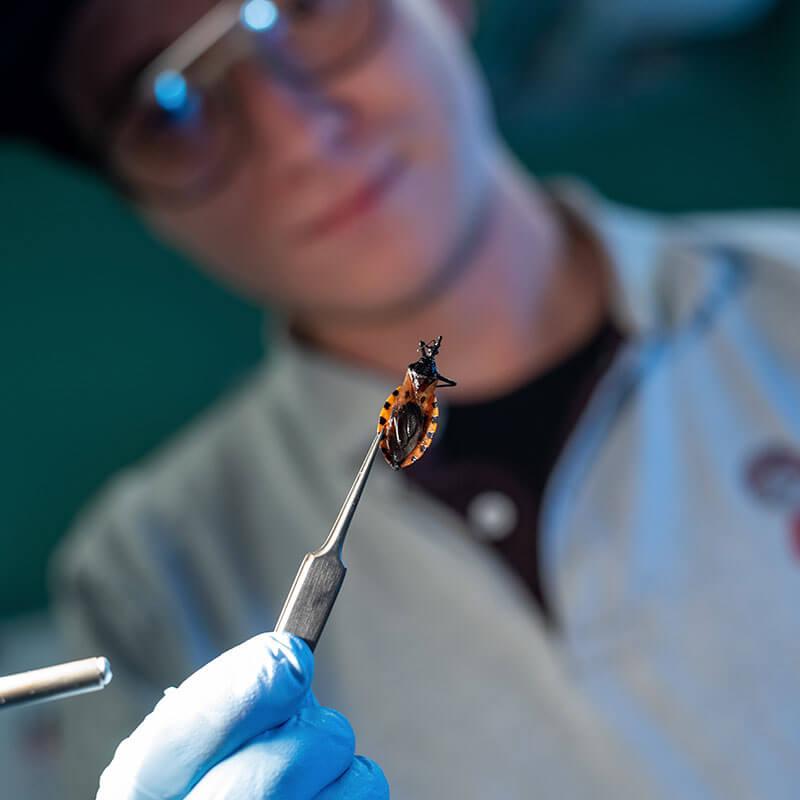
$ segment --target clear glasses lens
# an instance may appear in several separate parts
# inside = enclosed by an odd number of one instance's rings
[[[228,82],[230,65],[246,55],[261,64],[264,69],[284,80],[328,78],[359,60],[377,36],[383,0],[248,0],[239,9],[240,24],[203,51],[187,66],[179,70],[166,68],[148,81],[149,91],[137,91],[114,126],[109,151],[111,165],[122,181],[137,194],[166,199],[190,199],[213,187],[232,171],[248,137],[242,115],[238,113],[236,91]]]
[[[359,56],[364,48],[372,39],[381,0],[295,0],[284,3],[283,24],[278,44],[280,57],[289,67],[316,74],[329,72],[342,68]]]
[[[234,113],[227,107],[229,100],[216,93],[199,92],[190,94],[178,105],[168,110],[154,103],[139,102],[129,109],[117,126],[110,154],[114,168],[121,180],[135,191],[144,194],[190,194],[203,191],[217,180],[237,150],[237,143],[242,134]]]

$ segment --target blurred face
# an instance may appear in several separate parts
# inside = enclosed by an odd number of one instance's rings
[[[489,190],[489,169],[495,144],[485,114],[483,90],[445,0],[373,0],[387,5],[386,19],[369,50],[354,65],[329,80],[300,85],[283,82],[249,60],[236,64],[228,74],[249,133],[247,155],[226,184],[189,206],[174,207],[143,201],[139,209],[152,228],[225,282],[261,302],[271,302],[299,314],[361,316],[396,307],[434,284],[475,224]],[[79,123],[89,132],[96,124],[100,98],[110,92],[142,55],[167,46],[213,5],[202,0],[90,0],[67,43],[63,64],[63,92]]]

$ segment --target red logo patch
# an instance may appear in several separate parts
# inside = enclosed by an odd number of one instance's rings
[[[775,445],[765,449],[751,460],[747,467],[745,475],[746,483],[762,503],[789,516],[790,545],[794,556],[800,560],[800,454],[783,445]]]

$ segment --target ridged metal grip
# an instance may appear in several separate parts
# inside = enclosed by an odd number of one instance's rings
[[[296,576],[276,626],[276,630],[288,632],[305,639],[312,651],[315,649],[345,578],[346,569],[336,553],[309,553],[305,557]]]

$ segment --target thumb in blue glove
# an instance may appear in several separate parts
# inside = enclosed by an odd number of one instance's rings
[[[310,691],[314,658],[304,641],[286,634],[262,634],[227,652],[198,671],[176,689],[168,690],[154,710],[120,746],[101,778],[97,800],[234,800],[264,800],[268,798],[385,800],[389,795],[388,785],[379,767],[366,759],[354,756],[355,738],[349,723],[337,712],[319,706]]]

